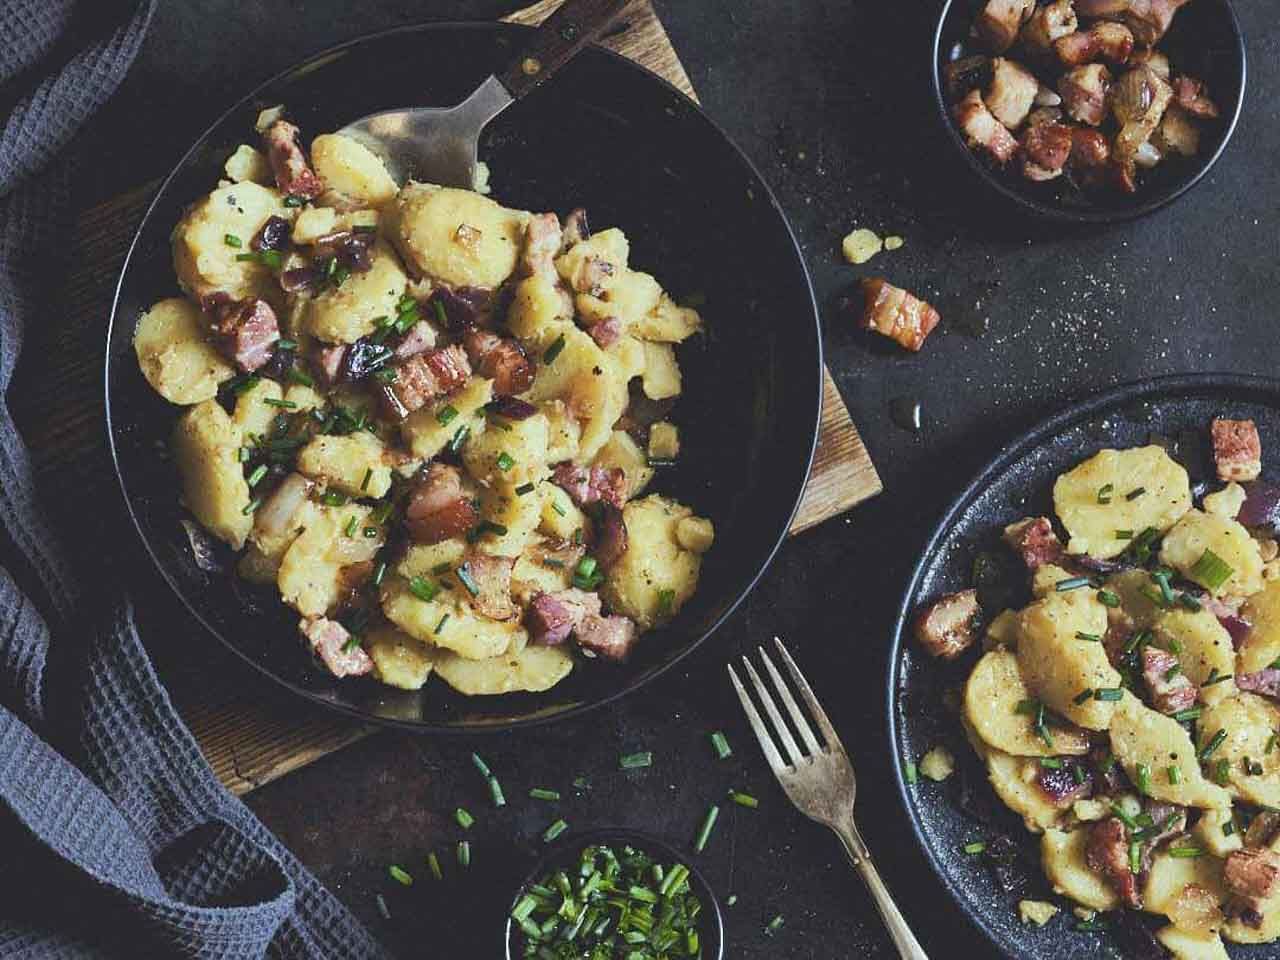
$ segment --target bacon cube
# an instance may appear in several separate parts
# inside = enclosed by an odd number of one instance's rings
[[[861,322],[863,328],[889,337],[910,351],[918,352],[929,335],[940,321],[940,315],[932,306],[903,289],[893,286],[885,278],[868,278],[863,281],[864,306]]]
[[[1063,547],[1052,527],[1050,520],[1045,517],[1028,517],[1006,527],[1003,532],[1003,539],[1021,558],[1029,571],[1033,572],[1043,565],[1057,563],[1063,555]]]
[[[918,615],[915,622],[915,635],[924,650],[932,656],[947,660],[955,659],[976,641],[978,633],[979,607],[976,590],[970,589],[946,595],[925,607]]]
[[[1255,422],[1251,420],[1231,420],[1218,418],[1213,420],[1211,426],[1211,436],[1215,463],[1218,478],[1223,481],[1248,481],[1257,479],[1261,471],[1261,442]]]

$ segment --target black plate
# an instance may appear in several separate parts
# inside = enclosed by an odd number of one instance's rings
[[[236,653],[298,694],[357,717],[426,731],[506,729],[569,716],[638,688],[686,655],[725,619],[758,579],[788,528],[810,468],[820,412],[822,361],[816,306],[803,260],[785,217],[750,162],[694,104],[656,76],[603,49],[586,50],[554,81],[504,113],[486,132],[480,154],[491,166],[495,197],[514,207],[562,212],[585,205],[595,228],[617,224],[632,241],[632,263],[656,275],[678,299],[702,293],[711,334],[681,348],[685,393],[675,413],[684,446],[680,465],[662,474],[655,486],[713,519],[718,534],[696,595],[671,626],[647,636],[625,666],[586,665],[547,694],[463,699],[435,680],[418,693],[404,693],[368,680],[337,681],[314,666],[297,638],[296,619],[270,592],[197,568],[183,528],[175,475],[161,451],[178,411],[149,389],[139,371],[130,342],[136,318],[154,301],[177,293],[167,239],[184,206],[214,188],[227,154],[251,138],[258,109],[283,101],[308,136],[338,128],[360,116],[415,99],[428,106],[455,104],[508,57],[525,28],[490,24],[435,24],[394,30],[338,46],[265,83],[218,120],[179,163],[148,212],[126,260],[114,307],[107,352],[106,389],[109,437],[124,493],[136,526],[163,575],[197,618]]]
[[[1117,191],[1091,191],[1084,194],[1072,188],[1065,176],[1043,183],[1030,182],[1014,169],[999,170],[967,145],[953,119],[940,74],[950,61],[975,53],[969,30],[986,0],[946,0],[938,23],[931,54],[931,77],[936,101],[950,138],[972,171],[1006,200],[1034,216],[1075,223],[1116,222],[1145,215],[1171,202],[1201,181],[1220,157],[1237,124],[1243,103],[1246,77],[1246,53],[1241,27],[1229,0],[1195,0],[1179,10],[1168,33],[1156,47],[1168,54],[1175,70],[1203,79],[1222,116],[1204,125],[1198,157],[1171,157],[1141,175],[1138,191],[1132,195]]]
[[[958,728],[954,715],[941,705],[944,692],[961,686],[975,658],[971,653],[958,664],[944,664],[921,653],[910,636],[910,619],[921,602],[971,585],[972,561],[980,550],[998,552],[1001,527],[1026,515],[1052,515],[1052,485],[1056,476],[1103,448],[1142,445],[1155,435],[1177,443],[1175,455],[1187,465],[1193,483],[1213,479],[1205,435],[1213,417],[1254,418],[1262,438],[1265,476],[1280,470],[1280,379],[1208,374],[1161,378],[1123,386],[1079,402],[1018,438],[992,461],[952,504],[931,537],[914,572],[899,613],[890,654],[888,720],[896,778],[915,835],[936,873],[965,913],[1001,951],[1013,958],[1095,955],[1106,935],[1078,932],[1062,898],[1054,896],[1039,869],[1038,843],[994,796],[980,762]],[[1024,856],[1007,874],[1021,890],[1012,894],[997,886],[984,858],[963,854],[962,847],[973,840],[991,841],[1003,834],[1012,838]],[[957,773],[939,786],[922,778],[916,786],[906,785],[903,765],[941,742],[957,757]],[[1023,897],[1051,900],[1064,906],[1063,914],[1041,930],[1020,924],[1016,902]],[[1249,950],[1248,957],[1280,957],[1280,947]]]

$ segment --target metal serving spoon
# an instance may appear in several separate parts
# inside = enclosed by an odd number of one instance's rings
[[[365,144],[382,158],[392,177],[401,185],[411,179],[447,186],[471,188],[475,185],[478,139],[485,126],[502,111],[556,73],[578,51],[599,37],[630,0],[567,0],[536,29],[525,46],[502,73],[490,76],[460,104],[447,108],[411,108],[385,111],[365,116],[339,131]]]

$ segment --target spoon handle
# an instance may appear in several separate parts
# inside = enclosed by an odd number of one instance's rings
[[[533,33],[528,42],[504,71],[498,74],[498,78],[514,99],[519,99],[549,78],[581,49],[599,37],[614,19],[628,4],[630,0],[566,0]]]

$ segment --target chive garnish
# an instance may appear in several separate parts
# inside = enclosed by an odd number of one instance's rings
[[[464,587],[473,597],[478,596],[479,590],[477,585],[472,577],[467,562],[456,569],[455,574]]]
[[[384,896],[380,893],[376,895],[376,902],[379,913],[384,920],[391,920],[391,914],[385,900]]]
[[[1141,873],[1141,857],[1142,843],[1138,841],[1130,841],[1128,849],[1129,861],[1130,872],[1135,875]]]
[[[449,572],[452,568],[448,562],[442,562],[437,564],[431,569],[431,573],[436,576],[439,576]]]
[[[464,424],[453,435],[448,444],[448,449],[453,453],[458,453],[469,436],[470,428]]]
[[[568,829],[568,823],[562,819],[558,819],[547,827],[542,834],[543,843],[551,843]]]
[[[1188,593],[1183,592],[1179,595],[1178,602],[1187,609],[1193,612],[1197,612],[1202,609],[1202,605],[1199,600]]]
[[[731,790],[729,794],[730,799],[737,805],[751,809],[756,809],[759,805],[758,799],[751,795]]]
[[[553,510],[562,517],[566,516],[566,512],[562,505],[554,499],[551,504]]]
[[[379,561],[375,567],[371,582],[375,588],[380,587],[385,576],[387,566],[385,561]]]
[[[1189,572],[1188,577],[1211,591],[1215,591],[1225,583],[1234,573],[1233,568],[1211,550],[1206,549]]]
[[[443,873],[436,853],[433,851],[428,854],[427,860],[428,865],[433,877],[438,881],[443,880]]]
[[[725,735],[719,731],[712,733],[710,739],[718,758],[722,760],[726,759],[732,755],[732,751]]]
[[[302,206],[306,203],[306,198],[302,196],[293,194],[289,194],[284,197],[282,202],[285,207],[294,208]]]
[[[1137,821],[1129,814],[1117,803],[1113,802],[1111,805],[1111,811],[1125,826],[1131,830],[1136,830],[1138,827]]]
[[[1230,779],[1229,761],[1225,758],[1221,758],[1215,762],[1214,777],[1215,782],[1221,785],[1226,785]]]
[[[515,465],[515,461],[509,454],[504,451],[497,457],[496,464],[499,470],[503,472],[507,472]]]
[[[531,483],[526,483],[516,487],[514,492],[519,496],[524,496],[534,491],[535,485]]]
[[[1166,768],[1167,776],[1169,783],[1175,785],[1180,783],[1181,777],[1180,769],[1176,765],[1171,765]]]
[[[908,785],[917,785],[919,777],[917,765],[911,761],[907,761],[904,766],[904,775]]]
[[[1087,633],[1078,630],[1074,636],[1078,639],[1091,642],[1101,642],[1103,638],[1099,635]]]
[[[1201,686],[1204,687],[1216,684],[1233,678],[1233,674],[1220,675],[1216,667],[1211,669],[1209,676]]]
[[[1097,595],[1099,601],[1105,606],[1113,608],[1118,608],[1121,604],[1121,600],[1119,596],[1113,592],[1105,589],[1099,591]]]
[[[440,634],[450,617],[451,614],[445,613],[440,620],[434,630],[434,634]]]
[[[557,791],[536,787],[530,789],[529,796],[533,799],[548,801],[559,801],[562,795]]]
[[[471,860],[470,841],[463,840],[458,842],[456,849],[456,858],[459,866],[466,868],[470,866]]]
[[[1220,728],[1202,749],[1198,756],[1201,761],[1206,760],[1212,753],[1218,749],[1227,738],[1227,734],[1226,730]]]
[[[495,807],[502,807],[506,805],[505,797],[500,783],[495,776],[489,776],[488,781],[488,785],[493,802]]]
[[[1202,856],[1203,852],[1200,848],[1192,846],[1185,846],[1181,847],[1169,847],[1167,850],[1168,855],[1174,858],[1194,858]]]
[[[255,486],[265,477],[268,472],[268,468],[265,464],[261,464],[248,475],[247,483],[250,488]]]
[[[1063,767],[1063,763],[1059,758],[1053,757],[1042,757],[1039,762],[1042,768],[1051,769],[1060,769]]]
[[[1055,586],[1055,590],[1059,592],[1069,591],[1090,585],[1091,581],[1086,577],[1075,577],[1061,580],[1056,582]]]
[[[261,504],[261,498],[259,497],[254,498],[242,508],[241,514],[246,516],[252,514]]]
[[[413,877],[399,865],[392,864],[388,868],[388,872],[391,877],[399,883],[405,886],[411,886],[413,883]]]
[[[287,376],[290,381],[304,386],[311,387],[315,387],[315,381],[313,377],[304,371],[296,367],[291,367],[288,371]]]
[[[409,590],[416,597],[425,602],[430,602],[435,598],[439,591],[438,585],[419,576],[414,576],[409,581]]]
[[[697,853],[703,851],[716,823],[719,813],[719,806],[714,804],[709,807],[695,841],[694,848]]]
[[[276,398],[267,397],[262,399],[265,404],[283,409],[296,409],[297,405],[295,402]]]
[[[1150,769],[1147,764],[1141,763],[1137,763],[1135,769],[1135,777],[1136,781],[1135,785],[1140,793],[1145,796],[1150,795]]]
[[[544,353],[543,360],[546,364],[552,364],[565,347],[566,342],[564,334],[561,334]]]
[[[1094,691],[1094,698],[1099,701],[1118,701],[1123,697],[1123,692],[1122,688],[1099,688]]]
[[[361,491],[367,491],[370,482],[373,474],[372,468],[367,468],[360,486]]]
[[[1077,705],[1082,705],[1094,696],[1094,690],[1091,688],[1085,688],[1073,698],[1073,703]]]
[[[1128,501],[1133,501],[1143,496],[1146,492],[1145,487],[1139,487],[1132,490],[1125,495],[1125,499]]]
[[[1107,483],[1098,489],[1096,498],[1097,504],[1104,505],[1111,503],[1111,495],[1114,490],[1114,484]]]
[[[475,822],[474,817],[464,808],[460,807],[455,809],[454,814],[455,821],[464,829],[469,829]]]
[[[619,761],[620,769],[624,770],[646,768],[652,765],[653,756],[651,752],[645,751],[620,756]]]
[[[1201,716],[1204,708],[1197,706],[1175,712],[1172,716],[1177,722],[1185,722],[1197,719]]]
[[[241,248],[243,245],[241,238],[236,235],[227,232],[224,236],[224,245],[235,248]]]
[[[351,538],[354,534],[358,524],[358,516],[352,514],[349,518],[344,528],[344,535]]]
[[[436,420],[443,426],[447,425],[458,416],[458,410],[451,405],[446,405],[436,413]]]
[[[1105,922],[1097,920],[1091,920],[1089,921],[1080,921],[1075,924],[1074,929],[1081,932],[1105,932],[1107,929]]]
[[[784,923],[784,919],[781,915],[777,915],[765,926],[765,936],[773,936],[780,930]]]

